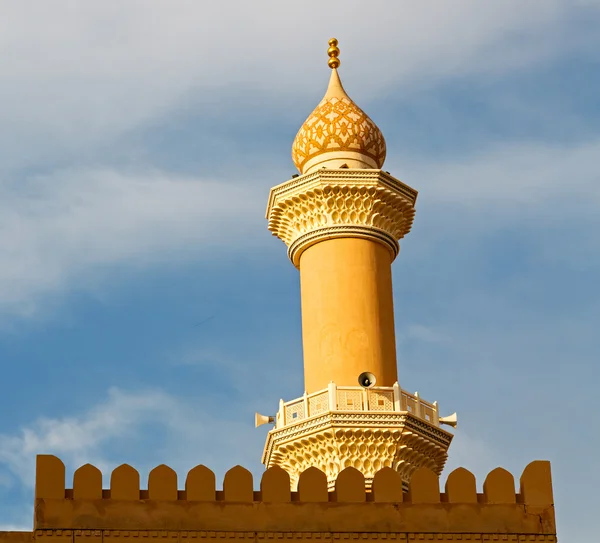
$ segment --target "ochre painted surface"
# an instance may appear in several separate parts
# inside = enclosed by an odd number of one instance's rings
[[[303,253],[300,262],[303,347],[304,355],[305,390],[309,393],[325,388],[331,380],[339,386],[357,386],[360,373],[368,371],[376,376],[378,386],[392,386],[397,380],[397,374],[390,252],[381,244],[370,240],[355,238],[338,238],[317,243]]]
[[[303,124],[296,136],[292,148],[292,158],[300,173],[305,174],[322,167],[333,168],[382,168],[386,155],[386,146],[384,138],[379,128],[347,94],[342,85],[337,70],[333,69],[325,96]]]
[[[434,541],[438,543],[485,541],[497,543],[502,542],[553,543],[557,541],[555,535],[532,535],[464,534],[398,533],[359,532],[349,533],[313,532],[293,532],[189,531],[176,532],[170,531],[150,531],[138,530],[132,531],[110,530],[38,530],[35,535],[35,540],[41,543],[124,543],[128,542],[181,543],[210,540],[222,543],[247,542],[284,541],[288,543],[304,542],[327,543],[343,540],[362,541]]]
[[[259,491],[255,491],[252,475],[238,465],[225,475],[223,490],[217,492],[209,470],[204,467],[191,469],[183,491],[178,491],[178,483],[172,472],[164,466],[151,472],[149,486],[159,490],[163,498],[151,499],[151,491],[138,488],[136,497],[113,499],[112,488],[102,490],[95,471],[88,469],[77,472],[73,489],[64,489],[64,467],[61,461],[51,456],[38,457],[34,534],[36,540],[52,539],[47,543],[79,543],[83,538],[90,543],[113,543],[113,539],[124,543],[133,539],[166,540],[175,543],[189,539],[252,540],[271,539],[332,541],[336,539],[468,541],[555,541],[555,521],[549,462],[537,461],[527,466],[520,479],[519,493],[515,492],[514,484],[510,493],[504,473],[494,470],[483,483],[484,493],[477,494],[473,474],[461,468],[449,475],[445,493],[441,493],[438,477],[426,468],[419,469],[411,480],[409,493],[401,493],[401,479],[393,469],[384,469],[376,474],[372,492],[365,492],[364,476],[352,467],[340,473],[333,492],[327,492],[326,477],[313,467],[300,476],[299,492],[290,492],[290,482],[286,472],[277,467],[267,470],[262,478]],[[13,541],[10,535],[0,534],[0,543],[26,543],[27,536],[20,535]],[[103,495],[102,499],[76,499],[84,488],[86,495]],[[202,496],[203,500],[190,500],[187,495]]]
[[[0,532],[0,543],[32,543],[33,539],[33,532],[18,532],[12,531],[10,532]]]

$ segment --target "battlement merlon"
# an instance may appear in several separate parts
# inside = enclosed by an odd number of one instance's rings
[[[528,465],[521,476],[519,492],[515,492],[514,477],[501,467],[490,472],[483,483],[483,493],[477,494],[475,476],[461,467],[448,475],[444,492],[440,492],[438,475],[425,467],[412,474],[408,493],[403,493],[401,476],[389,467],[376,472],[370,492],[366,492],[364,476],[355,468],[347,468],[338,475],[333,491],[328,491],[326,475],[313,467],[301,474],[297,492],[291,492],[289,474],[277,466],[266,470],[261,479],[260,490],[254,491],[252,473],[238,465],[225,474],[222,490],[216,490],[215,474],[204,466],[197,466],[188,473],[184,490],[178,490],[176,472],[163,464],[150,471],[147,490],[141,489],[139,473],[129,465],[121,465],[112,472],[109,489],[102,489],[102,473],[89,463],[75,470],[72,489],[65,489],[65,467],[61,460],[51,455],[37,456],[34,530],[139,530],[259,532],[398,533],[487,533],[556,535],[550,465],[548,461],[535,461]]]

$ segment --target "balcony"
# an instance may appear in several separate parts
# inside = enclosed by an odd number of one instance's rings
[[[279,409],[275,419],[275,428],[280,429],[327,412],[380,412],[385,413],[406,412],[435,426],[440,427],[440,420],[437,402],[431,403],[421,399],[417,391],[413,394],[401,389],[397,382],[391,387],[379,387],[365,388],[358,386],[338,386],[332,382],[327,388],[288,402],[280,401]]]

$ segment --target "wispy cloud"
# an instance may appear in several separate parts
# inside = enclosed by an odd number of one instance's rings
[[[404,330],[398,331],[398,341],[400,342],[408,340],[414,340],[432,343],[438,343],[444,341],[447,337],[440,331],[421,324],[411,324]]]
[[[215,409],[200,400],[181,399],[158,389],[143,391],[126,391],[114,388],[110,390],[105,400],[81,414],[50,419],[42,418],[22,428],[15,435],[0,435],[0,464],[24,485],[33,488],[35,473],[34,463],[36,454],[55,454],[66,463],[68,480],[74,469],[88,462],[103,470],[106,485],[110,470],[123,462],[131,462],[143,475],[159,463],[168,463],[184,477],[187,471],[199,463],[205,463],[220,476],[240,461],[256,472],[259,468],[260,444],[264,436],[254,430],[249,417],[247,424],[241,424],[231,417],[226,404],[220,409]],[[238,444],[242,442],[256,447],[255,461],[249,460]],[[134,458],[128,457],[127,450],[133,446],[136,451]],[[138,451],[142,443],[147,449],[144,455]]]
[[[40,299],[47,295],[85,286],[87,280],[99,277],[112,266],[126,263],[132,266],[181,258],[194,259],[200,257],[200,249],[223,247],[260,242],[247,235],[247,225],[261,221],[265,195],[244,185],[207,179],[179,178],[157,171],[126,173],[109,170],[73,170],[25,179],[18,183],[0,182],[0,313],[31,315],[36,313]]]
[[[478,491],[481,492],[484,480],[488,473],[500,465],[505,464],[505,459],[499,459],[497,454],[490,445],[486,443],[483,439],[468,435],[464,430],[456,430],[449,452],[449,456],[445,468],[442,480],[446,479],[449,473],[455,469],[461,467],[468,469],[476,476]],[[515,476],[518,480],[519,473],[514,473]]]
[[[191,95],[201,102],[220,88],[259,89],[268,101],[282,93],[300,96],[324,84],[324,65],[314,61],[324,56],[324,41],[335,33],[343,45],[343,63],[358,68],[347,72],[349,87],[367,99],[402,81],[407,86],[473,74],[488,75],[519,69],[595,42],[598,34],[574,28],[578,20],[600,18],[597,5],[590,2],[575,9],[568,0],[532,0],[525,5],[517,0],[507,0],[491,5],[472,0],[456,0],[450,3],[410,3],[369,2],[369,18],[377,22],[377,39],[363,39],[366,34],[353,31],[363,25],[364,3],[348,0],[344,10],[315,1],[303,3],[303,9],[292,13],[284,3],[267,0],[252,5],[242,2],[204,6],[190,0],[156,3],[151,11],[140,0],[130,0],[116,6],[105,2],[91,2],[83,9],[65,0],[58,0],[49,8],[27,1],[4,6],[0,41],[0,68],[3,74],[0,138],[3,154],[0,167],[30,166],[33,160],[55,162],[60,155],[75,160],[112,139],[160,116]],[[303,40],[289,39],[289,27],[303,28]],[[365,65],[375,77],[363,77]],[[236,39],[222,40],[224,30]]]
[[[374,18],[380,18],[377,40],[359,41],[345,30],[360,25],[362,11],[349,5],[341,14],[337,8],[309,2],[292,23],[307,29],[302,42],[288,39],[286,22],[290,16],[280,2],[262,1],[263,11],[239,2],[235,7],[207,7],[185,0],[147,10],[143,2],[132,0],[116,9],[107,3],[93,3],[84,10],[61,0],[50,9],[35,7],[38,17],[32,17],[29,2],[15,4],[3,12],[0,57],[5,82],[0,103],[0,144],[3,149],[0,170],[6,172],[0,183],[0,315],[38,316],[42,300],[70,289],[87,288],[111,267],[194,257],[207,248],[237,243],[248,225],[261,221],[266,193],[249,183],[207,178],[183,178],[165,171],[125,170],[103,157],[105,167],[89,166],[109,143],[122,136],[125,155],[135,147],[127,135],[191,101],[208,109],[221,88],[235,89],[233,104],[217,102],[224,115],[244,112],[243,89],[259,89],[267,103],[284,93],[304,96],[306,89],[324,85],[323,68],[313,61],[323,55],[323,40],[335,32],[344,44],[345,63],[368,67],[378,77],[366,78],[358,71],[348,70],[348,87],[368,98],[403,81],[417,86],[433,79],[510,70],[579,48],[586,33],[562,32],[578,21],[566,0],[535,0],[524,6],[516,0],[495,4],[493,9],[474,0],[463,0],[437,6],[433,17],[427,4],[390,6],[389,2],[372,2],[369,7]],[[535,206],[548,220],[572,212],[593,214],[597,210],[598,188],[595,159],[600,149],[598,142],[567,149],[526,142],[492,149],[475,156],[431,164],[430,158],[399,157],[385,166],[420,188],[422,201],[439,202],[445,209],[462,207],[460,220],[467,222],[471,214],[489,214],[477,228],[488,228],[490,216],[498,221],[524,214],[517,206]],[[590,19],[600,16],[592,3],[580,6]],[[222,27],[237,39],[222,44]],[[267,240],[266,233],[257,226],[256,240]],[[210,139],[211,128],[199,126],[198,130]],[[226,155],[227,141],[223,141],[220,160]],[[241,64],[239,43],[245,43]],[[214,53],[213,43],[219,43],[219,54]],[[243,235],[244,243],[256,241]],[[55,165],[72,164],[66,170]]]
[[[284,179],[263,156],[278,136],[269,128],[301,120],[317,102],[326,83],[324,42],[334,34],[341,40],[343,80],[350,94],[370,112],[369,102],[391,93],[410,110],[411,99],[423,90],[478,83],[491,88],[507,74],[520,86],[519,73],[534,74],[573,54],[595,59],[600,46],[598,0],[508,0],[491,4],[473,0],[410,3],[369,2],[369,19],[376,22],[377,39],[362,31],[365,2],[348,0],[344,10],[311,0],[292,15],[285,3],[265,0],[204,6],[193,0],[155,3],[150,11],[144,1],[74,3],[58,0],[50,7],[24,0],[4,7],[0,29],[0,118],[0,324],[47,313],[54,301],[73,291],[103,292],[129,270],[220,257],[219,251],[271,242],[263,217],[268,186]],[[425,108],[434,128],[447,107],[451,124],[468,116],[476,123],[474,151],[440,155],[391,152],[385,168],[419,190],[417,221],[394,268],[397,303],[401,380],[459,416],[460,425],[450,452],[448,470],[461,465],[477,474],[479,487],[488,471],[501,464],[517,476],[532,455],[553,456],[557,501],[574,494],[591,503],[600,473],[584,454],[597,449],[593,436],[574,421],[573,414],[593,412],[597,299],[595,285],[599,263],[600,145],[592,117],[579,129],[583,109],[559,113],[545,101],[509,91],[493,115],[527,116],[524,123],[536,126],[543,117],[545,130],[519,132],[524,139],[498,141],[483,116],[442,100],[435,111]],[[93,462],[107,474],[118,463],[129,461],[143,473],[165,461],[183,475],[193,465],[204,463],[221,475],[237,462],[258,472],[265,427],[255,431],[250,420],[256,403],[273,410],[280,395],[287,399],[301,394],[300,338],[285,336],[272,314],[299,311],[288,300],[270,299],[267,287],[263,299],[234,300],[235,310],[206,324],[201,333],[160,344],[187,384],[199,380],[191,398],[161,382],[152,390],[113,389],[100,403],[32,421],[17,429],[8,420],[0,440],[0,502],[10,524],[0,529],[28,529],[32,501],[10,494],[32,490],[35,453],[55,453],[67,463],[67,478],[80,463]],[[556,511],[571,523],[571,534],[594,529],[584,506],[565,498]],[[240,340],[269,311],[272,318],[261,329],[266,339]],[[568,121],[575,127],[568,138],[549,138],[549,131],[560,132]],[[572,443],[581,445],[581,466],[572,466]],[[519,255],[513,242],[537,236]],[[302,41],[288,38],[291,27],[304,29]],[[401,125],[404,119],[389,115],[384,121]],[[223,31],[236,38],[222,42]],[[211,298],[218,309],[227,302]],[[242,272],[238,284],[250,281]],[[214,387],[214,374],[224,383]]]
[[[420,258],[440,250],[440,244],[452,243],[458,259],[459,248],[463,259],[467,257],[466,249],[471,253],[489,246],[489,236],[503,232],[520,230],[522,239],[536,239],[531,248],[537,258],[547,260],[549,265],[565,264],[581,267],[597,266],[600,238],[594,234],[600,226],[600,172],[597,159],[600,154],[600,141],[594,140],[568,146],[562,146],[537,142],[511,142],[486,146],[476,153],[456,156],[445,160],[431,161],[426,157],[405,157],[404,161],[395,159],[385,166],[392,171],[400,171],[402,180],[419,189],[415,226],[404,244],[410,247],[411,258]],[[547,243],[550,235],[554,238],[555,244]],[[560,250],[556,251],[556,243],[564,244]]]
[[[432,161],[412,157],[394,158],[386,165],[402,173],[403,178],[410,184],[413,179],[419,187],[422,200],[469,210],[478,210],[488,216],[492,213],[512,221],[519,217],[527,219],[532,211],[538,215],[548,212],[547,219],[553,220],[577,213],[596,213],[600,205],[600,172],[598,168],[597,158],[600,154],[600,141],[594,140],[571,145],[559,145],[533,141],[514,141],[481,146],[476,153],[454,157],[443,161]]]
[[[236,246],[236,250],[270,240],[262,222],[267,189],[260,190],[248,183],[176,177],[160,171],[124,173],[112,170],[71,170],[45,176],[32,177],[20,183],[4,182],[0,186],[0,314],[34,316],[43,297],[62,293],[67,289],[89,288],[113,267],[121,265],[137,266],[168,261],[202,258],[208,248]],[[600,143],[595,141],[565,148],[530,142],[497,145],[472,156],[451,158],[431,165],[428,159],[395,160],[388,167],[405,173],[402,178],[420,188],[421,194],[418,206],[433,218],[417,226],[429,232],[438,232],[440,223],[451,220],[454,228],[476,235],[520,221],[553,224],[562,221],[594,221],[600,206],[600,174],[597,167]],[[597,249],[598,238],[590,236],[579,238],[582,254]]]
[[[0,462],[4,465],[25,484],[32,487],[34,483],[34,463],[36,454],[57,454],[70,466],[93,462],[103,469],[107,462],[102,453],[103,446],[115,438],[126,439],[145,422],[152,421],[173,410],[174,406],[173,400],[167,395],[159,391],[130,394],[114,389],[109,392],[106,402],[92,408],[86,414],[55,419],[41,418],[30,425],[21,429],[17,435],[8,435],[0,436]]]

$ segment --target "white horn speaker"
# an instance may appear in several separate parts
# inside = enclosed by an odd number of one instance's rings
[[[274,417],[270,416],[261,415],[260,413],[256,412],[255,415],[255,427],[257,428],[262,425],[267,424],[274,423],[275,419]]]
[[[457,427],[457,414],[455,411],[455,413],[446,417],[439,418],[439,423],[444,424],[452,427],[455,428]]]

